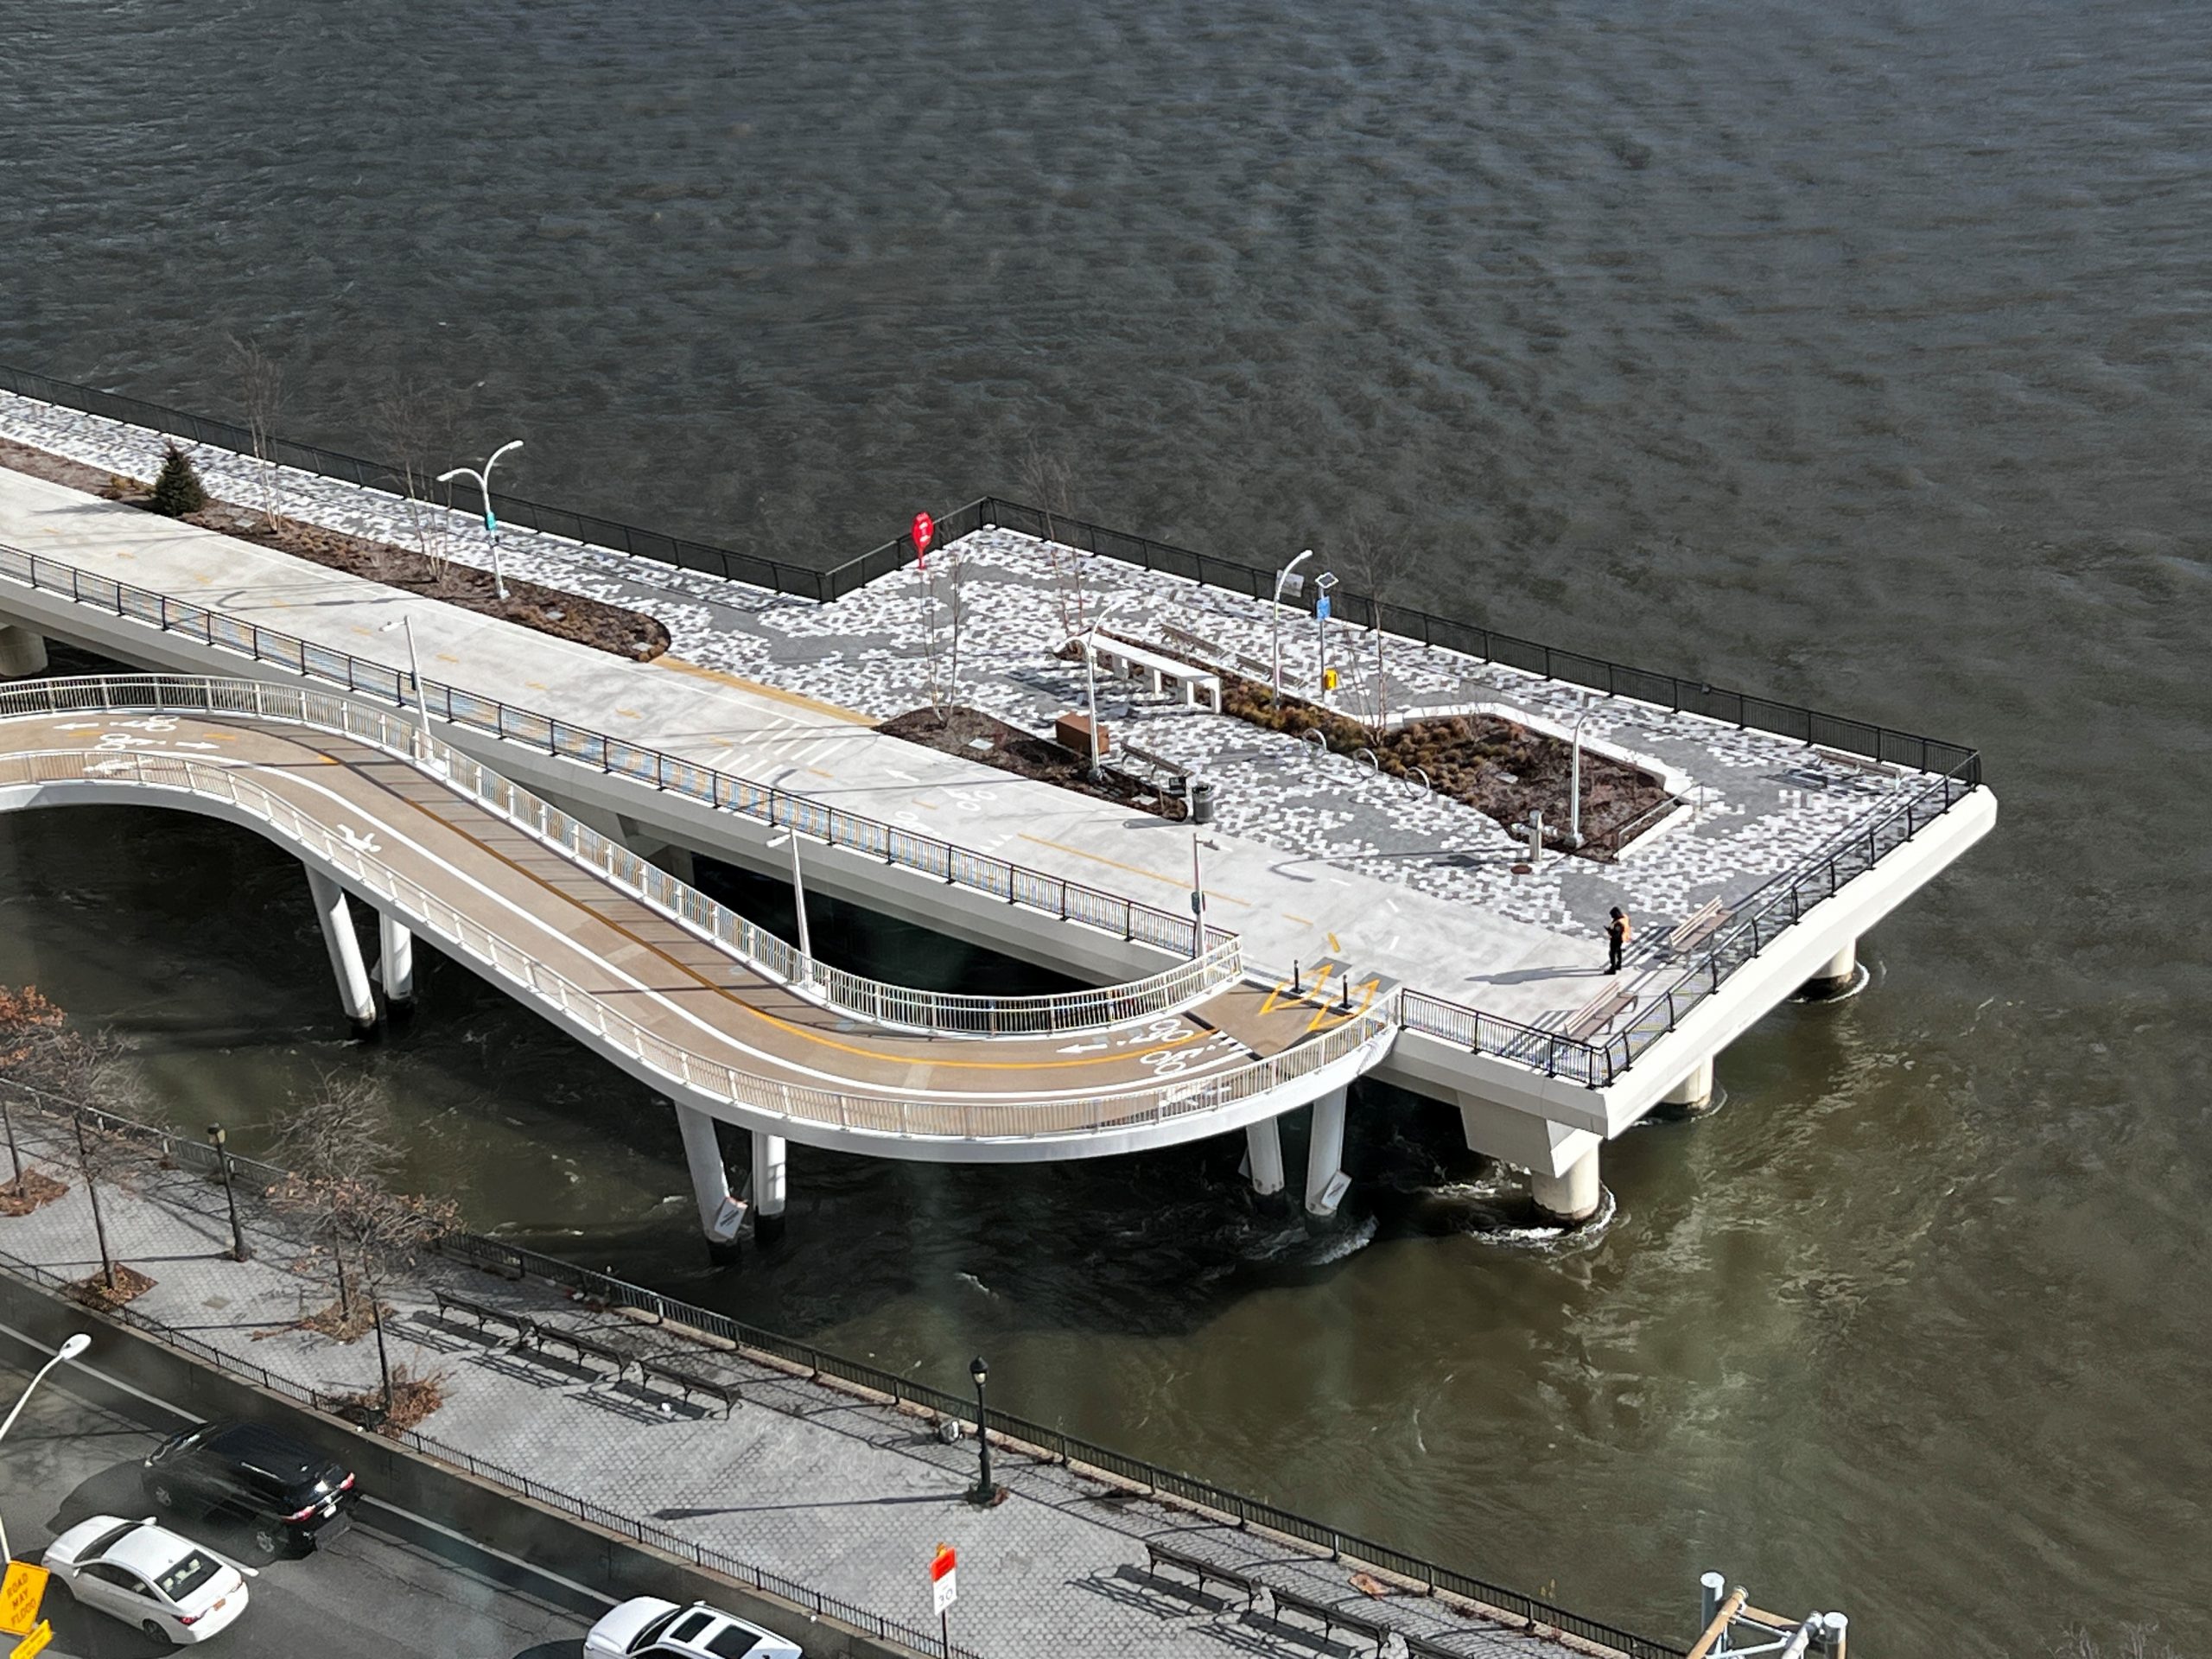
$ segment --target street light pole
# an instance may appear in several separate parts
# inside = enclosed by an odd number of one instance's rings
[[[978,1437],[980,1465],[978,1484],[969,1495],[971,1502],[986,1505],[995,1500],[996,1490],[992,1475],[985,1402],[985,1389],[988,1366],[981,1356],[971,1361],[969,1370],[976,1389]]]
[[[1324,572],[1316,576],[1317,669],[1316,699],[1325,707],[1327,689],[1326,626],[1329,617],[1331,591],[1337,583],[1337,579],[1332,573]]]
[[[504,444],[492,454],[480,471],[466,467],[455,467],[439,476],[436,482],[447,482],[456,477],[467,476],[474,480],[479,485],[483,504],[483,514],[489,538],[497,598],[503,602],[509,597],[500,563],[497,519],[490,500],[489,477],[499,459],[512,450],[523,447],[524,441],[518,439]]]
[[[1084,656],[1089,726],[1089,776],[1094,782],[1098,780],[1102,772],[1095,661],[1096,638],[1113,604],[1101,607],[1085,631]]]
[[[1576,721],[1573,730],[1570,802],[1570,823],[1567,841],[1570,848],[1580,848],[1583,842],[1580,830],[1580,776],[1583,727],[1592,711],[1586,708]]]
[[[248,1259],[249,1250],[243,1239],[236,1201],[232,1161],[226,1149],[226,1133],[223,1125],[218,1122],[210,1125],[207,1133],[218,1157],[225,1187],[232,1243],[232,1259],[242,1262]]]
[[[428,721],[427,700],[419,664],[419,657],[411,627],[411,615],[404,614],[397,621],[383,624],[378,632],[388,632],[395,626],[403,628],[408,650],[410,674],[418,716],[418,728],[421,748],[421,758],[426,764],[431,760],[431,741]]]
[[[1271,648],[1273,700],[1279,703],[1281,691],[1281,672],[1280,643],[1281,611],[1283,593],[1287,584],[1290,582],[1298,566],[1313,555],[1313,550],[1307,548],[1279,570],[1274,588],[1271,618]]]
[[[33,1376],[18,1401],[3,1422],[0,1422],[0,1439],[12,1427],[33,1393],[48,1374],[64,1361],[74,1360],[89,1347],[91,1338],[82,1332],[67,1337],[51,1358]],[[0,1564],[13,1560],[12,1553],[7,1541],[3,1521],[0,1521]]]
[[[810,932],[798,838],[794,826],[786,825],[781,836],[771,839],[768,844],[771,849],[785,843],[789,844],[802,978],[811,983],[813,976]]]

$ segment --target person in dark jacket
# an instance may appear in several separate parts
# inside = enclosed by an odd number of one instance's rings
[[[1631,936],[1632,929],[1629,918],[1622,908],[1614,906],[1610,912],[1610,918],[1606,931],[1609,951],[1608,974],[1618,974],[1621,969],[1625,947]]]

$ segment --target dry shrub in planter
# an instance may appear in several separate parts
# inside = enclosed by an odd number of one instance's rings
[[[39,1171],[28,1169],[21,1179],[0,1184],[0,1216],[16,1217],[27,1215],[66,1193],[68,1189],[65,1184]]]
[[[67,1287],[67,1294],[81,1305],[100,1311],[111,1311],[130,1303],[155,1287],[156,1280],[124,1264],[117,1264],[105,1273],[97,1273]]]

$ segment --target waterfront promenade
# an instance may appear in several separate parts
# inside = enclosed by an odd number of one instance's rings
[[[918,1630],[931,1626],[926,1563],[938,1541],[959,1549],[961,1593],[953,1639],[988,1659],[1107,1659],[1135,1651],[1217,1658],[1226,1649],[1294,1659],[1373,1649],[1374,1639],[1325,1638],[1307,1604],[1395,1631],[1454,1659],[1544,1659],[1614,1650],[1415,1586],[1371,1566],[1149,1497],[1128,1483],[1009,1444],[995,1446],[994,1479],[1008,1495],[989,1510],[965,1502],[978,1467],[972,1434],[946,1444],[932,1415],[553,1290],[433,1260],[385,1287],[393,1363],[440,1376],[447,1400],[421,1431],[439,1445]],[[157,1281],[132,1308],[244,1365],[268,1368],[297,1389],[331,1393],[372,1389],[378,1374],[373,1338],[343,1345],[295,1327],[334,1294],[321,1259],[250,1190],[241,1192],[251,1260],[231,1262],[223,1189],[201,1170],[161,1168],[149,1158],[125,1185],[104,1183],[100,1201],[115,1255]],[[99,1269],[91,1218],[60,1122],[17,1112],[27,1152],[73,1185],[69,1194],[26,1217],[0,1220],[0,1269],[79,1279]],[[439,1307],[438,1287],[557,1332],[570,1332],[632,1362],[618,1377],[601,1357]],[[734,1408],[645,1381],[634,1361],[651,1355],[735,1391]],[[1220,1575],[1202,1590],[1186,1570],[1154,1570],[1147,1542],[1206,1563]],[[1255,1609],[1242,1584],[1271,1587]]]

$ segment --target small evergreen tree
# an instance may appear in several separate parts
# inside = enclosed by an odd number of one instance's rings
[[[173,442],[168,446],[165,460],[153,490],[150,505],[153,510],[167,517],[180,518],[205,509],[208,497],[190,457]]]

